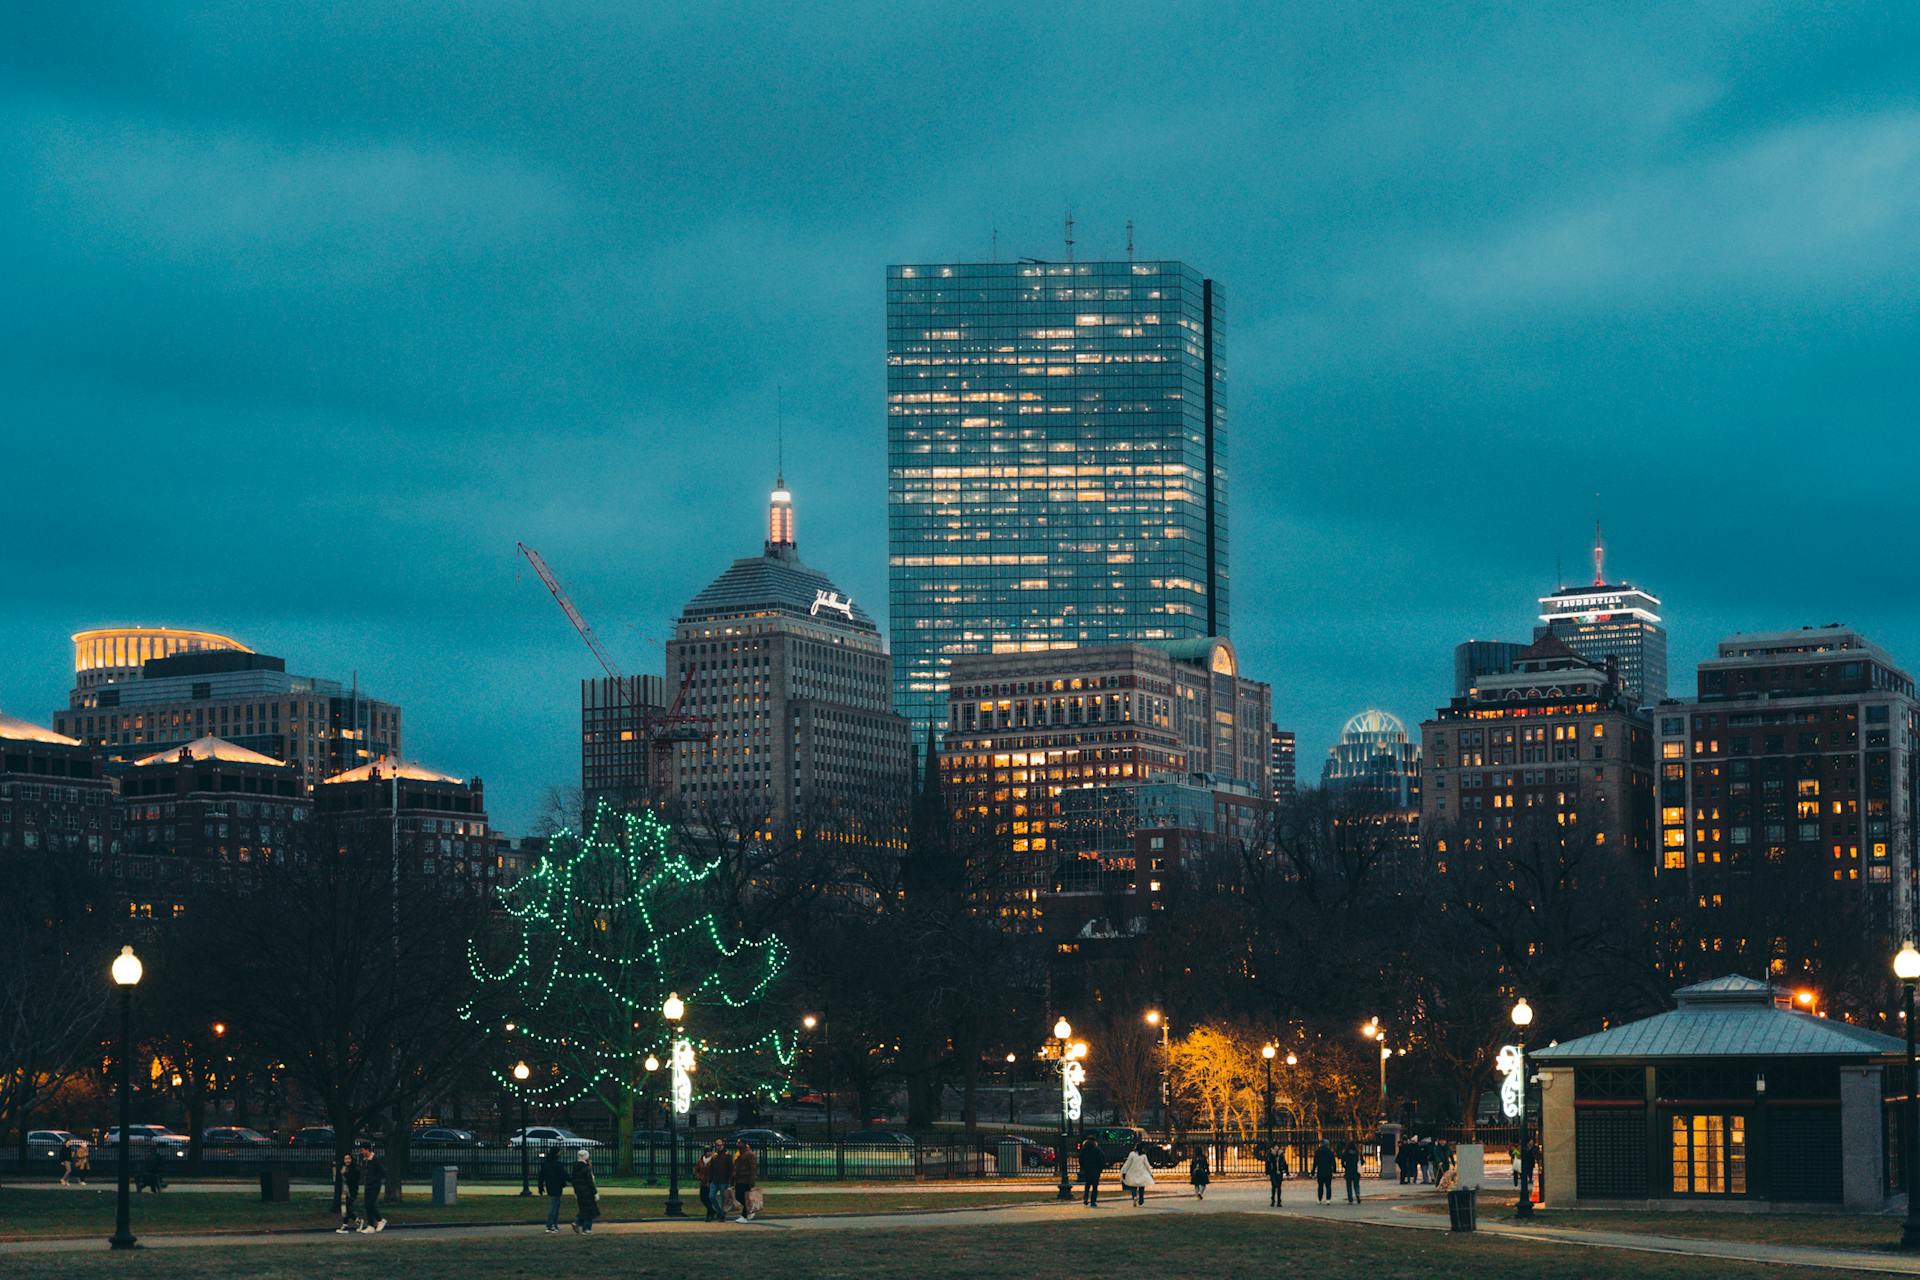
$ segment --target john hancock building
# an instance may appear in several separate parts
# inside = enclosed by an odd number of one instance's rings
[[[890,606],[894,706],[921,733],[928,724],[945,729],[949,673],[955,657],[1113,643],[1197,639],[1228,634],[1227,483],[1222,290],[1197,270],[1181,262],[1021,262],[898,265],[887,277]]]

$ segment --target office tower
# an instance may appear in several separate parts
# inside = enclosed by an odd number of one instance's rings
[[[791,496],[781,478],[773,492],[763,553],[737,560],[684,606],[666,650],[667,686],[684,692],[682,713],[700,720],[702,740],[676,745],[672,763],[672,797],[680,806],[725,823],[790,832],[800,823],[868,823],[906,792],[911,775],[907,722],[892,712],[888,655],[872,617],[829,579],[798,558]]]
[[[1654,708],[1659,774],[1659,858],[1654,862],[1659,899],[1681,917],[1681,935],[1669,940],[1671,957],[1711,956],[1715,967],[1817,979],[1824,966],[1835,983],[1852,976],[1832,971],[1867,959],[1847,949],[1864,941],[1871,954],[1889,953],[1914,933],[1913,875],[1920,864],[1920,708],[1913,679],[1884,650],[1850,627],[1829,625],[1729,637],[1697,671],[1696,698]]]
[[[950,667],[959,656],[1227,635],[1229,627],[1227,480],[1223,295],[1216,283],[1182,262],[1029,262],[890,266],[887,279],[890,616],[894,707],[916,726],[944,727]]]
[[[1201,639],[959,657],[953,664],[942,779],[969,856],[993,867],[973,880],[990,885],[976,905],[1018,930],[1039,929],[1051,897],[1136,892],[1142,878],[1133,839],[1144,824],[1160,824],[1177,805],[1171,791],[1135,793],[1149,784],[1173,784],[1198,797],[1205,831],[1245,829],[1237,820],[1216,822],[1212,796],[1239,810],[1268,808],[1271,693],[1266,683],[1240,678],[1235,651],[1225,639]]]
[[[1565,586],[1539,599],[1541,626],[1535,628],[1535,637],[1551,632],[1577,653],[1597,663],[1616,660],[1623,685],[1642,707],[1655,705],[1667,696],[1667,635],[1661,623],[1659,598],[1626,582],[1608,584],[1604,570],[1605,549],[1596,527],[1593,582],[1586,586]]]
[[[602,802],[615,812],[636,812],[651,801],[649,740],[662,729],[665,713],[671,703],[662,676],[605,677],[581,680],[581,718],[582,798],[585,824],[591,824]]]
[[[118,848],[114,785],[103,773],[94,752],[74,738],[0,712],[0,854],[51,854],[85,859],[89,869],[100,874],[107,858]]]
[[[1456,645],[1454,653],[1454,696],[1467,696],[1482,676],[1509,672],[1516,658],[1528,646],[1521,642],[1470,640]]]
[[[74,636],[76,677],[68,708],[54,712],[55,729],[100,751],[109,761],[127,762],[212,736],[295,766],[305,786],[381,756],[398,756],[401,746],[401,708],[329,679],[288,674],[284,659],[255,652],[235,640],[215,633],[164,628],[131,627],[85,631]]]
[[[1271,796],[1275,801],[1284,803],[1293,799],[1297,790],[1296,734],[1292,731],[1283,731],[1272,725],[1270,729],[1270,782]]]
[[[1321,786],[1330,793],[1356,800],[1363,799],[1385,809],[1418,810],[1420,801],[1421,767],[1419,748],[1412,743],[1402,721],[1379,709],[1369,709],[1349,718],[1323,764]]]
[[[1509,672],[1486,675],[1422,724],[1421,830],[1428,849],[1441,871],[1458,854],[1504,850],[1520,842],[1576,840],[1586,849],[1605,850],[1631,867],[1642,867],[1651,847],[1651,748],[1647,719],[1611,664],[1585,659],[1556,636],[1545,635],[1517,655]]]

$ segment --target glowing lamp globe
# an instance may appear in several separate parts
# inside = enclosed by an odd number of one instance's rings
[[[1263,1047],[1261,1051],[1262,1057],[1270,1061],[1276,1057],[1276,1048],[1270,1044]]]
[[[1298,1065],[1297,1055],[1291,1052],[1286,1055],[1285,1062],[1287,1066],[1292,1067]]]
[[[660,1067],[660,1063],[657,1057],[650,1054],[644,1061],[644,1067],[646,1071],[651,1072],[657,1071]]]
[[[685,1002],[678,996],[676,991],[670,994],[662,1006],[663,1015],[668,1021],[678,1023],[685,1017]]]
[[[1523,996],[1514,1007],[1511,1013],[1511,1020],[1516,1027],[1524,1029],[1532,1023],[1534,1016],[1532,1009]]]
[[[1897,977],[1904,982],[1912,982],[1920,979],[1920,950],[1916,950],[1914,942],[1908,941],[1894,959],[1893,966]]]
[[[143,966],[130,945],[124,945],[120,954],[111,963],[111,974],[113,982],[122,987],[133,987],[139,983],[143,975]]]
[[[512,1075],[516,1081],[523,1083],[530,1078],[531,1070],[523,1060],[516,1063],[512,1070]]]
[[[1072,1030],[1071,1025],[1067,1019],[1060,1017],[1054,1025],[1053,1033],[1056,1038],[1062,1040],[1068,1039],[1071,1035]]]

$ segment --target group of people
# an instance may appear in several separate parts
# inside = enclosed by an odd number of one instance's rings
[[[1337,1167],[1343,1177],[1347,1203],[1359,1203],[1361,1199],[1360,1183],[1361,1179],[1362,1156],[1359,1146],[1350,1138],[1336,1151],[1330,1142],[1323,1138],[1315,1149],[1312,1160],[1312,1169],[1316,1184],[1316,1202],[1331,1202],[1333,1198],[1333,1178]]]
[[[387,1223],[380,1202],[387,1180],[386,1166],[370,1142],[362,1141],[342,1159],[335,1173],[335,1196],[340,1212],[340,1224],[336,1229],[336,1234],[375,1233],[385,1230]]]
[[[706,1222],[724,1221],[745,1222],[753,1220],[761,1209],[762,1197],[757,1188],[757,1156],[748,1142],[741,1140],[730,1150],[725,1140],[715,1140],[701,1154],[695,1165],[695,1173]]]
[[[1455,1157],[1451,1144],[1430,1137],[1410,1138],[1400,1144],[1394,1156],[1400,1185],[1438,1183],[1453,1165]]]
[[[564,1165],[559,1150],[548,1148],[543,1154],[538,1175],[539,1188],[549,1201],[545,1230],[549,1234],[558,1234],[559,1218],[565,1196],[571,1189],[576,1199],[576,1215],[571,1227],[575,1233],[590,1234],[600,1213],[597,1187],[589,1150],[578,1148],[570,1168]]]
[[[1120,1161],[1120,1184],[1136,1207],[1144,1204],[1146,1190],[1156,1184],[1145,1140],[1137,1142]],[[1083,1205],[1092,1208],[1098,1207],[1101,1177],[1110,1163],[1108,1155],[1096,1139],[1086,1138],[1077,1150]],[[1204,1148],[1196,1148],[1189,1161],[1188,1180],[1198,1198],[1203,1199],[1211,1178],[1210,1164]]]
[[[90,1145],[86,1140],[74,1139],[63,1143],[59,1153],[59,1162],[61,1170],[59,1186],[86,1185],[86,1176],[90,1168]]]

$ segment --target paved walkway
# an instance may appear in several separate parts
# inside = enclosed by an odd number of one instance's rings
[[[917,1231],[1056,1221],[1119,1221],[1132,1215],[1239,1213],[1310,1219],[1376,1228],[1446,1232],[1447,1216],[1418,1210],[1416,1204],[1433,1205],[1439,1197],[1431,1188],[1366,1182],[1362,1204],[1315,1203],[1311,1183],[1289,1181],[1285,1209],[1269,1209],[1265,1184],[1217,1183],[1202,1202],[1182,1185],[1163,1183],[1140,1209],[1132,1206],[1116,1188],[1095,1212],[1074,1201],[982,1208],[764,1219],[751,1224],[708,1225],[697,1220],[602,1221],[595,1236],[653,1235],[675,1232],[767,1231],[827,1233],[870,1230]],[[1497,1192],[1481,1205],[1480,1232],[1517,1241],[1920,1277],[1920,1258],[1837,1249],[1530,1226],[1512,1223],[1506,1196]],[[453,1239],[497,1239],[505,1231],[528,1232],[538,1229],[520,1224],[407,1227],[404,1204],[393,1229],[381,1234],[378,1244],[362,1236],[341,1238],[328,1231],[262,1234],[144,1236],[142,1246],[158,1249],[251,1246],[346,1248],[415,1247]],[[0,1256],[98,1251],[99,1238],[0,1243]],[[1889,1242],[1897,1236],[1898,1223],[1889,1218]],[[777,1210],[779,1186],[769,1187]]]

